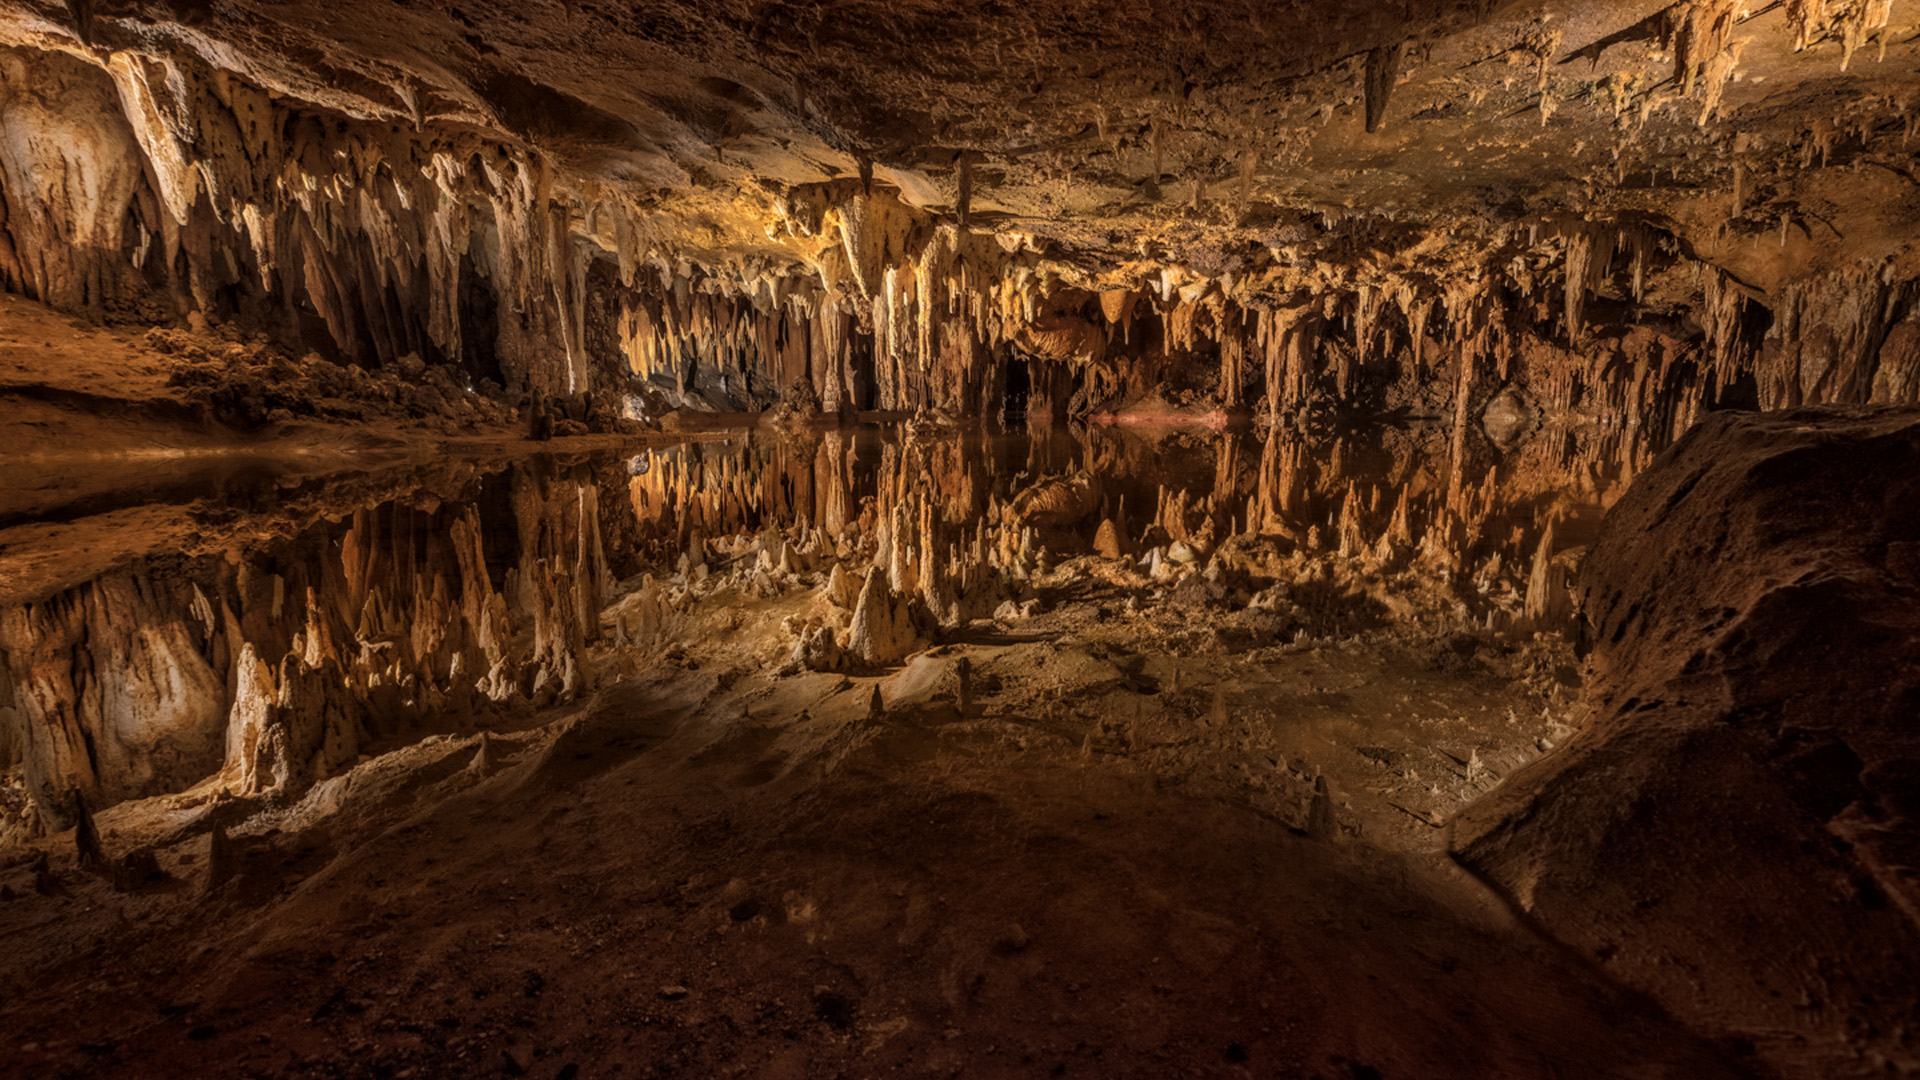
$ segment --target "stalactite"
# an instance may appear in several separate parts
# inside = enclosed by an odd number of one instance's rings
[[[1356,267],[1314,255],[1313,229],[1281,225],[1256,259],[1220,265],[1151,259],[1123,271],[1091,270],[1046,252],[1049,241],[1006,227],[975,232],[975,150],[954,156],[957,222],[910,203],[867,163],[862,175],[769,191],[768,232],[785,253],[707,261],[661,240],[642,209],[611,185],[572,178],[549,154],[449,127],[412,130],[320,113],[197,59],[164,59],[123,50],[95,59],[14,48],[4,55],[8,125],[59,132],[58,114],[107,115],[88,128],[86,154],[63,151],[56,140],[10,141],[0,158],[6,284],[77,308],[123,302],[147,275],[166,279],[169,303],[214,313],[234,293],[322,323],[338,352],[371,361],[464,356],[482,335],[499,355],[498,382],[553,395],[608,389],[634,417],[676,408],[754,412],[790,399],[799,411],[882,409],[973,417],[997,411],[1012,361],[1031,364],[1038,399],[1064,410],[1077,380],[1082,410],[1115,413],[1147,398],[1159,364],[1219,358],[1208,407],[1262,406],[1268,419],[1376,400],[1389,380],[1392,400],[1459,415],[1490,380],[1524,384],[1534,399],[1563,414],[1603,401],[1632,426],[1668,428],[1754,379],[1763,403],[1909,399],[1902,284],[1859,275],[1857,299],[1805,280],[1764,299],[1708,272],[1695,312],[1704,334],[1665,351],[1625,347],[1626,325],[1587,326],[1595,296],[1642,304],[1676,262],[1677,241],[1643,220],[1582,220],[1513,231],[1483,267],[1448,272],[1385,262]],[[1685,0],[1657,16],[1679,90],[1710,112],[1740,59],[1730,0]],[[1849,5],[1789,4],[1797,47],[1836,39],[1846,60],[1888,22],[1883,1]],[[1540,348],[1550,319],[1516,303],[1498,318],[1456,302],[1462,291],[1550,298],[1556,237],[1566,348]],[[1372,49],[1365,62],[1367,128],[1380,126],[1403,47]],[[1810,124],[1807,161],[1844,160],[1849,121]],[[1247,210],[1261,156],[1238,140],[1239,209]],[[1174,121],[1156,118],[1144,134],[1157,182]],[[1445,338],[1452,365],[1440,381],[1425,372],[1429,338]],[[594,356],[592,314],[603,301],[615,357]],[[491,294],[497,325],[477,326],[461,297]],[[1743,164],[1734,166],[1733,213],[1755,196]],[[1548,34],[1528,40],[1521,62],[1555,54]],[[1200,200],[1206,168],[1176,145]],[[1766,319],[1776,324],[1764,354],[1748,339]],[[592,386],[608,360],[627,385]],[[55,243],[46,234],[56,208],[65,229]]]
[[[957,180],[956,215],[960,228],[967,228],[970,219],[973,182],[973,173],[971,157],[968,153],[963,151],[960,156],[957,167],[958,176]]]
[[[46,599],[0,611],[0,667],[7,671],[5,708],[20,717],[31,789],[45,827],[60,827],[64,792],[78,786],[98,805],[171,789],[217,772],[235,792],[292,795],[350,765],[366,742],[412,727],[425,717],[462,717],[497,702],[564,697],[585,687],[580,652],[596,636],[611,577],[602,545],[597,489],[577,481],[526,485],[518,502],[534,516],[507,545],[519,556],[503,590],[492,579],[486,550],[503,542],[486,536],[476,512],[391,507],[358,511],[339,526],[321,526],[269,550],[260,563],[210,561],[162,584],[135,571],[120,572]]]
[[[1375,47],[1366,54],[1364,75],[1365,129],[1368,133],[1377,132],[1382,124],[1391,95],[1396,84],[1404,48],[1403,42],[1388,46]]]

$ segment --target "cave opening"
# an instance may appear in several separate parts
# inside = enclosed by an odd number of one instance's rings
[[[853,410],[859,412],[872,411],[880,407],[876,360],[870,338],[862,336],[849,345],[848,372]]]

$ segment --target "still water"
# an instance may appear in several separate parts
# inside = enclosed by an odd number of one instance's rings
[[[1389,602],[1380,617],[1401,613],[1391,592],[1412,580],[1448,599],[1440,616],[1464,628],[1518,633],[1564,627],[1567,579],[1602,510],[1623,490],[1633,463],[1606,441],[1557,432],[1457,461],[1443,432],[1417,425],[1315,435],[1051,427],[1020,431],[859,427],[809,431],[742,430],[615,455],[482,460],[320,473],[273,462],[230,460],[14,483],[0,532],[0,832],[28,833],[60,825],[75,790],[93,806],[186,788],[223,770],[249,775],[264,751],[236,733],[237,700],[326,714],[302,745],[274,748],[279,769],[325,776],[376,746],[431,730],[499,723],[591,690],[582,650],[628,629],[602,612],[649,575],[664,582],[764,558],[770,589],[817,586],[837,562],[853,569],[889,543],[942,574],[950,595],[934,603],[949,631],[993,615],[1035,575],[1088,552],[1126,559],[1160,585],[1220,561],[1245,537],[1282,556],[1345,560]]]

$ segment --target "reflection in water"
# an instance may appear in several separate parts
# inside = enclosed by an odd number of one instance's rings
[[[64,822],[74,788],[94,805],[186,787],[215,773],[235,793],[292,793],[350,763],[379,740],[483,720],[513,709],[574,697],[582,687],[578,659],[610,590],[595,470],[532,463],[445,490],[340,511],[287,536],[252,543],[258,517],[223,513],[234,545],[228,554],[181,560],[162,552],[44,599],[0,610],[0,700],[10,701],[4,756],[23,767],[26,786],[49,828]]]
[[[190,557],[155,551],[84,583],[0,609],[0,761],[21,779],[0,811],[0,839],[65,827],[78,795],[92,806],[191,787],[210,776],[231,793],[290,800],[383,743],[428,732],[491,726],[591,689],[586,649],[601,637],[602,611],[621,593],[606,622],[617,644],[657,640],[667,611],[693,601],[689,586],[718,575],[759,596],[805,586],[825,589],[840,615],[796,627],[793,665],[870,669],[983,617],[1011,618],[1093,570],[1151,596],[1189,580],[1220,584],[1253,568],[1278,583],[1243,604],[1270,612],[1230,646],[1276,644],[1338,626],[1272,614],[1354,595],[1390,617],[1500,632],[1561,628],[1569,612],[1566,584],[1575,549],[1629,476],[1618,450],[1568,434],[1540,434],[1501,457],[1462,461],[1450,433],[1417,426],[1315,436],[1045,428],[1015,437],[974,431],[858,428],[778,434],[764,430],[589,463],[526,462],[358,505],[351,488],[329,513],[263,528],[261,514],[203,512],[227,552]]]
[[[1564,616],[1565,553],[1583,543],[1632,475],[1627,463],[1570,435],[1532,440],[1505,458],[1453,466],[1444,434],[1413,425],[1315,437],[1259,437],[1240,431],[1145,436],[1123,429],[1038,428],[1017,437],[957,431],[928,437],[859,428],[653,450],[629,462],[631,496],[646,560],[663,567],[704,539],[778,528],[796,543],[825,537],[836,551],[890,541],[914,571],[962,572],[977,560],[1021,578],[1046,562],[1094,552],[1162,563],[1198,562],[1255,537],[1282,555],[1335,556],[1362,561],[1371,571],[1417,570],[1454,589],[1462,624],[1509,630]]]

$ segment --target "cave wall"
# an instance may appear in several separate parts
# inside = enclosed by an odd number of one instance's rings
[[[566,395],[585,388],[584,348],[580,339],[583,259],[575,255],[563,208],[552,203],[552,174],[536,157],[466,133],[415,129],[291,107],[234,75],[199,64],[120,53],[95,66],[58,51],[0,48],[0,232],[0,285],[60,308],[106,318],[196,314],[271,330],[286,342],[373,365],[412,354],[434,363],[467,357],[469,338],[479,338],[491,359],[482,372],[516,388]]]
[[[1588,699],[1594,716],[1572,740],[1461,812],[1451,828],[1455,856],[1610,977],[1651,996],[1698,1030],[1759,1045],[1763,1060],[1812,1076],[1865,1075],[1911,1052],[1910,1021],[1920,1003],[1909,960],[1920,946],[1920,892],[1912,868],[1919,808],[1920,744],[1912,718],[1920,692],[1914,598],[1920,586],[1920,429],[1909,410],[1824,409],[1719,414],[1695,428],[1641,476],[1607,516],[1581,570],[1582,605],[1594,643]]]
[[[137,202],[147,192],[144,158],[121,112],[112,83],[97,69],[61,54],[0,49],[0,217],[0,285],[62,309],[96,313],[119,309],[143,291],[139,258],[125,249],[144,245],[144,238],[127,234],[130,217],[138,234]]]

